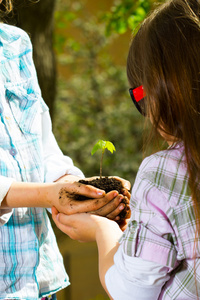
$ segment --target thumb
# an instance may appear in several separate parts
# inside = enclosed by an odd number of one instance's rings
[[[56,208],[56,207],[53,206],[51,209],[52,211],[52,216],[53,220],[54,218],[58,218],[59,212]]]

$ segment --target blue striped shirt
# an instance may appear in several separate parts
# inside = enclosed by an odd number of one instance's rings
[[[42,98],[32,57],[32,46],[28,35],[19,28],[4,24],[0,24],[0,148],[0,204],[14,180],[20,182],[50,182],[65,174],[83,175],[80,171],[76,168],[70,158],[63,155],[58,146],[53,135],[48,108]],[[42,208],[17,208],[13,209],[0,209],[0,299],[18,299],[35,300],[55,292],[69,285],[69,280],[64,268],[62,257],[58,249],[56,241],[46,210]]]

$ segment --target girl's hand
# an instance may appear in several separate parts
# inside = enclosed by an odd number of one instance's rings
[[[114,222],[105,218],[98,216],[85,213],[81,213],[68,216],[64,214],[58,212],[54,206],[52,209],[52,217],[57,227],[71,238],[71,239],[76,240],[83,242],[88,242],[97,240],[96,239],[96,235],[99,228],[104,228],[104,230],[110,226],[110,222],[114,223]],[[117,223],[116,226],[118,226]]]
[[[52,216],[54,221],[58,228],[66,234],[72,239],[84,242],[96,241],[98,249],[99,263],[99,274],[101,283],[108,295],[111,300],[113,298],[110,296],[105,283],[105,276],[108,270],[114,263],[114,256],[119,246],[118,240],[122,236],[122,232],[119,227],[117,223],[106,218],[94,215],[84,213],[67,216],[63,214],[59,214],[55,208],[52,208]]]

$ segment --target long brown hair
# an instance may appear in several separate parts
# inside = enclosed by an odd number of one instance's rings
[[[194,251],[193,255],[196,259],[198,248],[198,242],[200,234],[200,0],[170,0],[160,6],[142,23],[131,44],[127,61],[127,74],[130,85],[133,88],[143,85],[146,95],[145,106],[146,104],[147,115],[151,116],[152,127],[156,132],[160,132],[173,142],[181,141],[184,145],[188,171],[189,175],[189,182],[196,221],[196,231],[194,239]]]
[[[200,180],[200,4],[199,0],[169,0],[158,8],[142,23],[131,44],[127,61],[127,74],[130,86],[134,88],[138,86],[143,85],[146,92],[146,108],[148,113],[151,117],[153,128],[171,137],[171,141],[181,141],[184,143],[193,201],[194,201],[195,215],[198,224],[200,219],[200,192],[199,188]],[[198,225],[198,233],[200,233],[200,229]]]

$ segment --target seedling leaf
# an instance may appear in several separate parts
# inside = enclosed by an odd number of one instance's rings
[[[106,149],[112,153],[114,152],[112,151],[116,151],[115,146],[109,141],[99,140],[94,146],[91,152],[92,156],[97,150],[101,149],[104,153],[105,149]]]
[[[112,151],[116,151],[115,146],[109,141],[99,140],[94,146],[91,152],[92,156],[98,149],[101,149],[102,153],[102,155],[100,165],[100,179],[102,176],[102,169],[103,157],[105,150],[106,149],[112,153],[114,152]]]
[[[105,148],[106,142],[107,141],[99,140],[94,146],[91,152],[92,155],[99,149],[103,150]]]
[[[116,151],[115,147],[111,142],[107,141],[106,142],[105,149],[109,150],[112,154],[114,150],[115,151]]]

